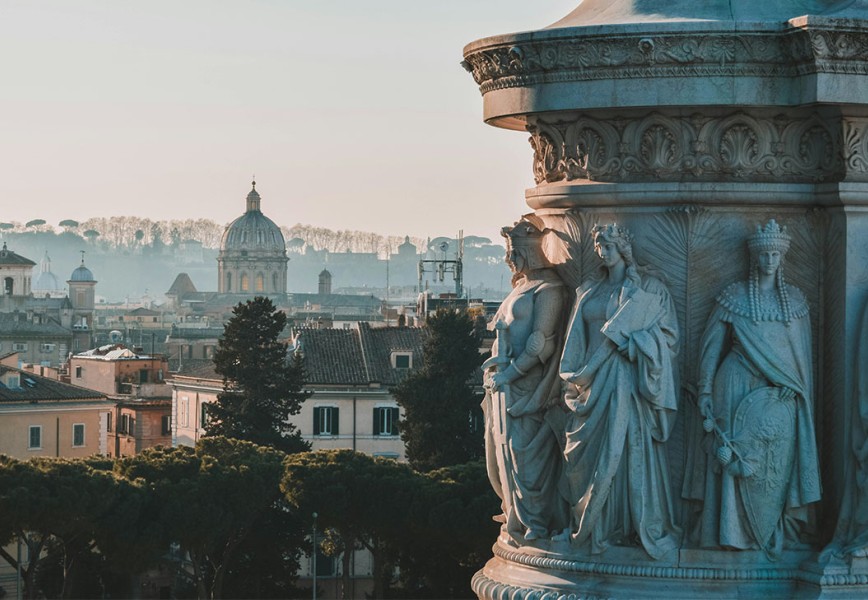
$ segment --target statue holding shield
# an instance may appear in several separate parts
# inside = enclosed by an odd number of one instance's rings
[[[501,231],[508,244],[507,260],[514,273],[512,290],[500,307],[494,319],[497,337],[492,349],[492,357],[483,365],[486,394],[484,399],[486,458],[490,482],[501,500],[503,528],[508,540],[519,545],[550,536],[566,526],[566,506],[558,494],[561,454],[557,437],[545,417],[547,412],[560,402],[560,381],[558,377],[558,360],[561,349],[560,325],[563,317],[566,289],[543,252],[542,243],[547,230],[541,229],[529,220],[523,220]]]
[[[710,441],[701,526],[701,546],[735,549],[762,549],[771,559],[779,556],[783,547],[798,541],[808,519],[808,505],[819,500],[821,495],[817,452],[814,432],[811,339],[808,305],[801,291],[784,282],[783,263],[791,240],[785,229],[772,220],[749,237],[750,279],[729,285],[719,296],[702,339],[698,391],[699,406]]]

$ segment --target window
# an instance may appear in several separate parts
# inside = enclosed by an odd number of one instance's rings
[[[133,419],[127,414],[123,414],[120,419],[120,423],[119,432],[125,434],[131,434],[133,426]]]
[[[208,405],[206,402],[202,402],[200,408],[200,428],[203,429],[206,427],[210,419],[208,412]]]
[[[29,426],[29,431],[28,450],[36,450],[41,449],[41,440],[42,426]]]
[[[146,369],[140,369],[139,372],[139,383],[148,383],[148,370]]]
[[[113,422],[113,413],[109,412],[107,415],[106,424],[106,428],[108,432],[112,432]]]
[[[398,435],[398,430],[397,426],[398,418],[398,407],[375,407],[373,410],[373,434],[379,436],[394,436]]]
[[[257,274],[255,280],[255,290],[259,292],[264,291],[264,278],[263,274]]]
[[[77,378],[81,378],[83,373],[83,368],[80,366],[76,366],[75,371],[75,377]]]
[[[231,293],[232,289],[232,274],[227,272],[226,277],[226,291]]]
[[[161,420],[161,431],[162,435],[171,435],[171,415],[164,415]]]
[[[77,423],[73,425],[72,447],[85,447],[85,424],[81,423]]]
[[[188,427],[189,409],[189,398],[186,396],[182,396],[179,408],[179,423],[181,427]]]
[[[337,407],[331,406],[318,406],[314,408],[314,435],[333,436],[339,434],[338,417],[339,411]]]
[[[55,349],[55,344],[51,343],[45,343],[40,345],[40,351],[43,353],[49,353],[54,351]]]
[[[319,577],[332,577],[336,575],[336,561],[334,556],[325,555],[322,550],[318,548],[316,555],[316,575]]]
[[[240,291],[245,292],[249,291],[249,276],[246,274],[242,274],[240,280]]]
[[[13,343],[13,351],[24,352],[28,350],[28,344],[26,343]]]
[[[391,355],[392,364],[393,368],[400,369],[408,369],[412,368],[412,352],[395,352],[393,351]]]

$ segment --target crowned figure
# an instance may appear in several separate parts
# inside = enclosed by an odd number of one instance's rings
[[[708,438],[708,459],[704,487],[700,537],[702,546],[732,549],[761,549],[772,559],[778,557],[782,549],[803,542],[809,518],[809,505],[820,500],[821,490],[814,428],[810,312],[802,291],[784,282],[784,259],[792,241],[785,228],[772,219],[764,226],[758,226],[747,242],[750,254],[749,279],[730,284],[718,297],[702,339],[697,395]]]

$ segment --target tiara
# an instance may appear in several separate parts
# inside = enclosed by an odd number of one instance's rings
[[[776,250],[784,253],[789,249],[791,238],[787,233],[786,227],[781,227],[773,218],[763,227],[757,224],[755,233],[748,240],[748,248],[752,251],[767,249],[770,250]]]
[[[602,225],[596,225],[592,228],[591,233],[594,238],[601,236],[608,239],[617,238],[621,238],[632,244],[633,238],[629,230],[614,223],[610,224]]]

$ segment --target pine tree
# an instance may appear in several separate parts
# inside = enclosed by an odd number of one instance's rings
[[[237,305],[233,310],[233,316],[226,324],[214,356],[215,370],[223,376],[224,390],[218,395],[217,402],[208,406],[207,435],[220,435],[275,448],[288,453],[309,450],[309,444],[303,440],[297,428],[289,421],[289,417],[299,413],[302,403],[311,393],[304,391],[305,376],[302,360],[297,354],[287,361],[287,345],[277,340],[286,325],[286,314],[276,309],[270,299],[262,296]]]
[[[472,380],[484,359],[479,352],[479,339],[474,333],[474,322],[466,313],[447,310],[440,310],[426,322],[430,334],[424,343],[422,368],[410,374],[392,391],[398,403],[404,410],[404,419],[398,424],[401,437],[405,443],[408,461],[413,468],[425,472],[435,469],[466,463],[483,455],[482,433],[474,424],[481,422],[480,397],[473,389]]]

